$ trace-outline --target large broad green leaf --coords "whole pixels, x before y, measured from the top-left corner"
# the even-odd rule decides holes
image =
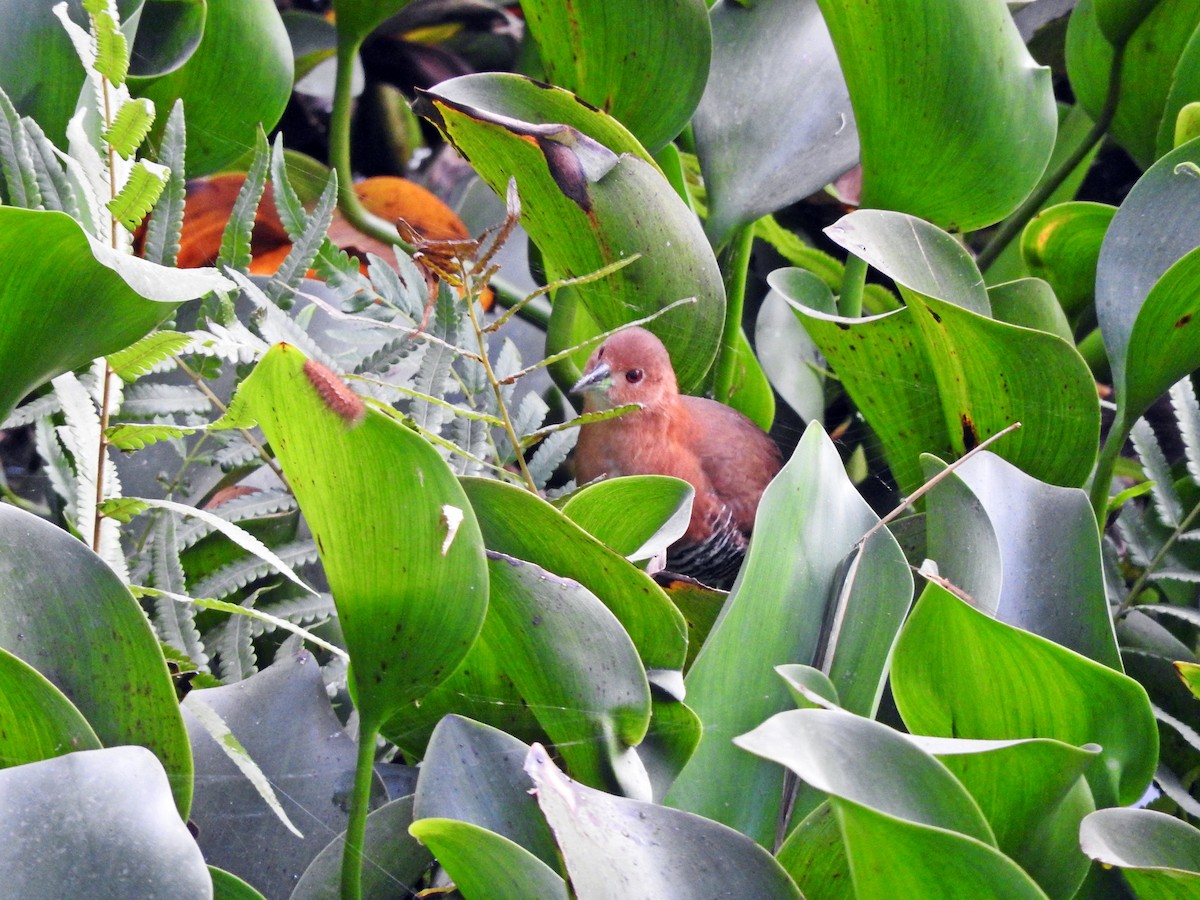
[[[1100,541],[1095,517],[1085,492],[1075,488],[1062,488],[1037,481],[992,453],[984,452],[962,465],[947,481],[960,483],[972,493],[993,529],[999,555],[990,558],[992,572],[1001,576],[999,593],[985,607],[996,619],[1037,634],[1121,672],[1121,664],[1102,577]],[[939,561],[939,573],[981,601],[973,584],[959,578],[955,567],[978,562],[979,544],[973,537],[970,513],[959,497],[942,495],[946,481],[932,492],[927,506],[931,557]],[[944,535],[939,553],[934,551],[933,533]]]
[[[1026,226],[1021,239],[1022,256],[1031,273],[1048,281],[1065,312],[1071,316],[1086,307],[1094,297],[1098,262],[1102,241],[1116,209],[1110,205],[1088,202],[1066,202],[1042,211]]]
[[[1200,138],[1183,145],[1154,164],[1137,183],[1111,221],[1102,246],[1097,269],[1096,310],[1110,362],[1123,422],[1131,424],[1174,382],[1200,365],[1200,318],[1196,317],[1200,260],[1193,252],[1200,244],[1200,177],[1187,165],[1200,163]]]
[[[686,651],[686,627],[682,616],[652,579],[537,496],[519,488],[491,479],[465,478],[461,481],[477,517],[488,549],[533,563],[556,575],[579,582],[605,604],[629,634],[646,669],[681,670]]]
[[[925,222],[897,213],[863,210],[847,216],[828,230],[832,238],[895,280],[908,305],[893,312],[861,319],[843,318],[804,304],[812,292],[792,296],[800,274],[785,280],[773,274],[772,285],[787,297],[857,406],[881,439],[890,466],[903,492],[912,492],[922,481],[918,457],[925,451],[948,459],[957,457],[1017,420],[1024,426],[996,446],[996,452],[1033,476],[1053,484],[1079,486],[1089,475],[1096,455],[1099,431],[1099,406],[1091,374],[1075,348],[1060,337],[990,318],[990,303],[980,275],[966,252],[943,232]]]
[[[306,652],[280,654],[271,666],[242,681],[220,687],[192,691],[183,706],[196,762],[195,796],[191,817],[199,828],[198,841],[208,861],[247,880],[268,896],[286,896],[331,837],[346,827],[344,796],[353,776],[356,756],[354,741],[346,734],[331,707],[317,661]],[[270,782],[285,813],[303,834],[301,838],[290,832],[189,709],[198,701],[217,714]]]
[[[1173,816],[1147,809],[1103,809],[1088,815],[1080,830],[1080,840],[1084,853],[1106,866],[1118,866],[1141,900],[1172,900],[1198,896],[1200,892],[1200,831]]]
[[[786,687],[773,667],[796,662],[815,665],[829,674],[847,708],[868,716],[875,712],[892,643],[911,598],[912,577],[898,545],[885,528],[875,533],[864,547],[857,544],[879,520],[848,480],[837,450],[818,425],[810,425],[790,461],[763,494],[746,562],[720,617],[686,678],[688,702],[705,725],[700,745],[667,796],[667,803],[721,821],[766,845],[774,838],[783,787],[783,773],[775,765],[748,760],[731,742],[731,738],[754,727],[770,715],[793,706]]]
[[[577,103],[572,120],[558,114],[562,95],[542,89],[532,98],[517,76],[474,75],[442,83],[419,98],[419,108],[473,164],[486,182],[503,196],[510,178],[515,178],[521,201],[522,222],[555,276],[583,276],[641,253],[641,258],[608,276],[573,290],[595,326],[590,333],[613,328],[655,312],[674,301],[695,297],[696,303],[678,308],[649,324],[670,350],[682,391],[698,389],[714,358],[724,319],[724,288],[716,260],[697,220],[656,166],[627,145],[619,146],[605,137],[615,132],[606,115]],[[515,99],[509,102],[497,87],[512,84]],[[553,352],[569,348],[570,337],[550,348]]]
[[[1103,753],[1087,776],[1098,805],[1130,804],[1140,796],[1154,774],[1159,736],[1145,691],[1136,681],[1043,638],[989,618],[935,583],[928,585],[901,632],[892,664],[892,690],[904,722],[914,734],[989,740],[1048,738],[1076,746],[1092,743],[1100,745]]]
[[[410,0],[334,0],[333,4],[340,36],[345,43],[355,47],[379,25],[406,6]]]
[[[938,758],[968,790],[979,805],[995,835],[998,848],[1024,868],[1051,898],[1071,898],[1087,873],[1090,862],[1079,850],[1079,827],[1082,819],[1096,808],[1084,775],[1100,748],[1093,746],[1081,748],[1050,740],[980,741],[919,737],[912,740],[926,752]]]
[[[677,0],[649,5],[614,4],[605,0],[585,0],[567,5],[555,0],[526,1],[521,8],[549,82],[576,93],[581,99],[619,119],[653,153],[677,135],[691,118],[708,76],[712,40],[707,7],[703,0]]]
[[[410,833],[429,848],[453,881],[458,893],[467,900],[523,900],[534,897],[550,900],[568,900],[567,886],[563,878],[543,861],[506,837],[471,823],[449,819],[426,818],[414,822],[409,829]]]
[[[0,381],[0,421],[27,392],[54,377],[135,342],[171,314],[177,304],[212,291],[232,289],[233,284],[212,269],[174,270],[112,251],[89,237],[75,221],[63,213],[0,207],[0,366],[6,374]]]
[[[443,719],[433,733],[419,774],[414,802],[415,819],[434,818],[466,822],[495,833],[523,847],[548,866],[558,866],[555,844],[535,799],[529,792],[529,780],[522,767],[530,747],[510,735],[486,725],[451,714]]]
[[[746,900],[788,900],[801,894],[772,856],[744,835],[708,819],[666,807],[605,794],[568,780],[555,766],[541,746],[533,746],[524,766],[535,784],[539,804],[558,840],[577,897],[584,900],[613,897],[640,897],[649,900],[689,900],[724,895],[735,885],[737,896]]]
[[[1054,147],[1057,119],[1049,69],[1035,65],[1002,0],[896,0],[884,4],[868,0],[818,0],[842,65],[857,121],[863,171],[862,206],[903,210],[953,230],[972,230],[1001,220],[1016,208],[1037,183]]]
[[[356,703],[363,721],[377,725],[448,677],[476,640],[486,612],[488,591],[482,539],[471,506],[446,463],[424,439],[377,409],[368,409],[337,377],[288,344],[274,345],[239,389],[238,399],[250,406],[279,460],[317,542],[351,660]]]
[[[174,71],[184,64],[199,45],[204,33],[208,9],[208,0],[150,0],[141,4],[137,25],[137,33],[130,51],[130,75],[136,77],[154,77]]]
[[[363,849],[364,859],[362,893],[363,900],[383,900],[415,894],[421,877],[432,861],[431,853],[409,835],[408,830],[413,821],[413,797],[407,796],[392,801],[368,814]],[[343,833],[328,843],[300,878],[290,896],[292,900],[341,900],[339,880],[344,840]]]
[[[644,560],[663,552],[684,534],[689,523],[694,489],[684,480],[662,476],[649,475],[611,478],[588,485],[573,493],[561,506],[563,513],[612,549],[633,560]]]
[[[216,172],[246,155],[252,149],[256,128],[272,129],[281,117],[291,92],[293,72],[292,52],[281,18],[272,0],[207,0],[207,15],[202,41],[184,64],[166,75],[148,79],[132,78],[129,85],[135,94],[152,100],[158,110],[169,111],[177,100],[182,99],[186,110],[188,130],[186,171],[189,178]],[[158,135],[165,122],[165,114],[160,117]]]
[[[72,702],[105,745],[140,744],[152,750],[166,768],[180,813],[187,814],[192,797],[192,756],[171,679],[156,637],[141,607],[109,567],[79,541],[45,521],[8,505],[0,505],[0,646],[42,674]]]
[[[0,881],[7,896],[24,898],[85,897],[97,900],[125,900],[132,897],[212,898],[212,883],[200,851],[175,807],[166,775],[158,760],[143,747],[125,746],[75,753],[0,771],[0,860]]]
[[[1000,321],[1053,334],[1070,343],[1074,342],[1072,330],[1051,286],[1040,278],[1027,277],[989,286],[988,295],[994,317]]]
[[[34,762],[79,750],[101,749],[99,739],[78,710],[51,682],[16,656],[0,648],[0,768]]]
[[[744,749],[784,765],[814,787],[829,794],[840,825],[857,898],[928,897],[965,898],[1040,898],[1046,896],[1017,864],[997,850],[995,836],[976,802],[945,766],[897,732],[877,722],[838,710],[810,709],[780,713],[735,741]]]
[[[614,615],[589,591],[576,581],[555,576],[538,566],[496,553],[489,557],[492,596],[484,634],[503,660],[518,690],[548,734],[577,781],[649,801],[651,792],[648,776],[633,747],[644,738],[650,719],[650,687],[633,643]]]
[[[751,4],[720,0],[712,7],[713,57],[708,82],[694,119],[695,140],[709,201],[708,233],[716,246],[724,243],[734,229],[816,192],[853,166],[858,160],[858,138],[849,96],[828,29],[815,1],[764,0]]]
[[[1185,103],[1200,98],[1200,10],[1192,0],[1149,0],[1135,3],[1080,0],[1070,17],[1066,47],[1067,72],[1078,101],[1095,119],[1105,104],[1115,54],[1114,47],[1123,45],[1119,95],[1109,132],[1144,169],[1172,147],[1176,116]],[[1139,14],[1119,29],[1105,29],[1111,11]]]

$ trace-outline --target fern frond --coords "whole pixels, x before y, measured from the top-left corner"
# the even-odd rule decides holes
[[[153,102],[144,98],[132,98],[121,105],[112,122],[102,135],[113,151],[126,160],[131,159],[148,134],[155,120],[155,108]]]
[[[272,148],[270,162],[270,173],[273,189],[273,199],[282,223],[291,240],[295,241],[304,230],[307,223],[307,214],[299,198],[286,175],[286,158],[281,134],[277,134]]]
[[[82,217],[74,184],[64,171],[56,150],[37,123],[29,117],[23,117],[22,121],[44,208],[64,212],[78,220]]]
[[[217,673],[223,682],[231,683],[243,680],[257,671],[257,660],[252,641],[252,621],[245,616],[231,616],[228,620],[209,633],[208,647],[217,658]],[[248,608],[252,606],[255,598],[250,597],[240,605]]]
[[[185,170],[186,134],[182,100],[176,100],[167,121],[159,150],[159,162],[168,168],[170,174],[162,193],[149,218],[143,255],[148,260],[167,266],[173,266],[178,256],[186,198]]]
[[[166,440],[170,440],[194,433],[195,429],[165,424],[116,424],[105,430],[106,438],[111,447],[123,451],[142,450],[147,446]]]
[[[241,272],[248,271],[251,260],[251,238],[256,212],[264,191],[270,154],[265,135],[259,126],[256,135],[254,157],[234,204],[230,217],[223,232],[217,264],[218,268],[224,267]]]
[[[190,353],[222,359],[239,364],[246,364],[254,362],[270,348],[268,344],[235,319],[226,325],[209,321],[207,330],[190,332],[189,336],[193,342],[189,349]]]
[[[278,562],[272,563],[259,556],[247,556],[225,566],[205,578],[193,587],[193,594],[218,599],[230,596],[253,582],[273,574],[277,571],[292,571],[291,567],[315,562],[318,557],[315,543],[310,539],[301,539],[280,547],[276,553],[272,552]],[[297,583],[304,584],[296,578]]]
[[[425,281],[409,257],[396,247],[394,253],[400,272],[375,254],[368,254],[368,273],[371,283],[385,304],[393,308],[413,322],[419,321],[423,314],[426,292]]]
[[[236,523],[264,519],[268,517],[290,514],[297,509],[293,495],[281,491],[263,491],[232,498],[208,511],[227,521]],[[190,547],[206,536],[213,533],[215,529],[206,521],[198,519],[191,519],[181,524],[177,533],[181,551]]]
[[[169,175],[169,170],[159,164],[140,159],[133,166],[126,181],[118,194],[106,203],[106,207],[117,221],[131,231],[135,230],[154,206],[166,185]]]
[[[308,217],[303,230],[294,240],[292,248],[268,286],[267,297],[278,306],[285,308],[289,307],[301,280],[305,277],[325,239],[337,200],[337,173],[331,171],[327,182],[312,214]]]
[[[119,408],[122,417],[133,419],[152,419],[157,417],[190,414],[208,414],[211,410],[210,402],[201,391],[190,385],[157,384],[146,382],[137,382],[129,387]]]
[[[1200,486],[1200,404],[1189,376],[1174,384],[1169,392],[1171,402],[1184,446],[1188,473],[1194,483]]]
[[[8,190],[8,201],[11,206],[29,209],[44,209],[36,170],[23,124],[8,96],[0,89],[0,170],[3,174]]]
[[[1151,496],[1162,523],[1171,528],[1177,528],[1183,516],[1182,504],[1174,486],[1171,471],[1156,435],[1145,419],[1139,419],[1132,428],[1130,438],[1143,466],[1147,479],[1152,482]]]
[[[208,672],[208,657],[195,622],[195,608],[189,604],[180,604],[166,596],[157,596],[155,600],[154,624],[160,639],[188,657],[203,671]],[[180,548],[176,538],[176,517],[165,515],[159,517],[155,523],[150,548],[152,585],[160,591],[183,596],[187,591],[186,581],[179,556]]]
[[[108,362],[114,374],[127,382],[132,382],[153,371],[158,371],[160,364],[168,360],[173,356],[184,351],[192,342],[192,338],[188,335],[170,331],[157,331],[145,336],[126,348],[108,356]]]
[[[7,419],[0,423],[0,431],[26,426],[32,424],[42,418],[52,415],[61,410],[61,404],[57,396],[52,392],[27,402],[12,412]]]
[[[578,429],[570,429],[552,433],[539,445],[527,464],[530,473],[539,489],[544,489],[547,483],[554,473],[565,460],[578,439]]]

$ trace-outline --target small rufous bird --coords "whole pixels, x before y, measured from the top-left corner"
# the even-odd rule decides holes
[[[771,438],[741,413],[712,400],[680,394],[668,351],[655,334],[634,326],[612,335],[593,353],[572,393],[583,393],[583,412],[596,412],[628,404],[640,404],[641,408],[612,419],[582,426],[575,452],[575,476],[580,485],[603,476],[662,474],[689,481],[695,492],[689,527],[683,537],[668,549],[666,568],[718,588],[731,586],[745,554],[759,501],[766,486],[782,467],[781,453]]]

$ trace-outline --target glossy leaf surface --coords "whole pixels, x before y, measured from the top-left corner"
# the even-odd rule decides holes
[[[1100,759],[1087,775],[1098,805],[1131,802],[1139,797],[1154,773],[1158,736],[1144,688],[1134,680],[1040,637],[991,619],[934,583],[922,593],[899,638],[892,666],[893,695],[906,725],[916,734],[991,740],[1046,737],[1079,747],[1090,742],[1102,747]],[[1054,685],[1053,690],[1032,689],[1030,685]]]
[[[671,353],[682,391],[698,389],[712,361],[724,319],[724,288],[714,255],[696,219],[657,168],[625,140],[615,141],[620,132],[609,118],[576,103],[572,122],[560,115],[563,95],[537,88],[516,76],[476,75],[444,82],[423,96],[418,108],[438,125],[452,143],[469,158],[491,188],[503,196],[510,177],[516,177],[522,208],[522,222],[556,277],[579,277],[641,253],[641,258],[605,278],[574,288],[598,330],[615,328],[683,298],[696,297],[697,303],[674,310],[649,325],[664,341]],[[512,84],[512,101],[499,89]]]
[[[810,424],[794,455],[763,495],[747,560],[719,619],[686,678],[688,702],[705,725],[701,743],[666,798],[669,804],[724,822],[766,845],[773,839],[784,773],[766,762],[751,763],[730,741],[793,703],[774,666],[798,662],[826,667],[846,707],[866,715],[874,713],[890,648],[911,597],[912,579],[899,547],[886,529],[879,532],[853,557],[856,544],[878,520],[847,479],[838,452],[819,426]],[[757,648],[748,658],[745,647]]]
[[[1115,389],[1125,422],[1131,424],[1168,387],[1200,364],[1200,330],[1195,289],[1200,261],[1193,252],[1200,244],[1200,178],[1185,165],[1200,162],[1200,139],[1195,139],[1162,158],[1142,176],[1112,219],[1101,249],[1097,271],[1096,310],[1112,370]]]
[[[1094,297],[1097,267],[1102,241],[1116,209],[1105,204],[1086,202],[1068,202],[1041,211],[1027,226],[1021,238],[1021,253],[1031,273],[1049,282],[1064,310],[1069,314],[1077,313]]]
[[[998,221],[1013,211],[1037,183],[1053,149],[1057,120],[1049,69],[1035,65],[1001,0],[907,0],[882,4],[867,0],[819,0],[821,11],[832,35],[853,104],[861,146],[862,206],[905,211],[951,230],[972,230]],[[961,65],[966,60],[988,59],[988,65]],[[996,155],[996,146],[1006,146],[1006,153]],[[1023,140],[1011,140],[1018,129]]]
[[[723,244],[734,229],[816,192],[857,163],[859,150],[853,108],[829,32],[815,0],[796,3],[772,0],[749,4],[720,0],[711,9],[714,44],[710,75],[694,120],[695,139],[710,204],[706,228],[715,245]]]
[[[583,900],[620,896],[636,896],[658,900],[689,900],[720,894],[736,883],[739,897],[784,900],[801,896],[790,879],[769,853],[744,835],[702,817],[650,803],[612,796],[569,781],[554,765],[541,747],[535,744],[524,765],[536,788],[539,804],[558,840],[577,897]]]
[[[56,687],[37,671],[9,652],[0,648],[0,768],[43,760],[78,750],[100,750],[100,742],[82,715]]]
[[[378,725],[403,706],[423,695],[453,672],[478,635],[487,607],[487,578],[482,539],[471,506],[445,462],[423,438],[376,409],[361,409],[361,401],[328,370],[317,370],[291,345],[277,344],[266,354],[237,394],[249,406],[274,449],[317,542],[351,658],[356,703],[363,718]]]
[[[1080,831],[1080,839],[1084,853],[1106,866],[1118,866],[1138,897],[1156,900],[1194,896],[1200,888],[1200,832],[1180,819],[1149,809],[1106,809],[1096,811],[1085,819]]]
[[[192,757],[172,682],[156,637],[141,607],[108,566],[78,540],[45,521],[4,503],[0,510],[0,646],[43,675],[74,704],[106,747],[137,743],[152,750],[167,771],[180,813],[187,814],[192,798]]]
[[[175,807],[165,773],[155,756],[143,747],[123,746],[75,753],[0,771],[0,826],[6,837],[0,844],[0,874],[5,892],[14,897],[85,897],[105,900],[157,896],[212,898],[212,882],[200,851]]]
[[[674,138],[687,124],[703,91],[708,74],[712,42],[707,5],[701,0],[673,0],[648,6],[613,4],[604,0],[585,0],[567,5],[552,0],[528,1],[521,7],[531,35],[538,45],[538,55],[549,81],[568,90],[622,122],[652,153]]]
[[[550,900],[569,900],[566,884],[562,877],[542,861],[519,845],[496,833],[470,823],[448,819],[424,818],[410,825],[410,833],[429,848],[454,882],[458,892],[467,900],[522,900],[531,896]]]
[[[6,417],[16,403],[35,387],[64,372],[134,343],[171,314],[177,303],[202,296],[209,291],[230,289],[233,284],[212,269],[179,271],[113,252],[90,238],[76,222],[63,213],[0,207],[0,365],[7,374],[0,382],[0,420]]]

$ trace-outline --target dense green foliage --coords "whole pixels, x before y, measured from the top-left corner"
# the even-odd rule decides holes
[[[1184,897],[1200,892],[1198,650],[1200,408],[1191,379],[1200,362],[1200,15],[1190,0],[1080,0],[1066,18],[1038,28],[1039,2],[1015,13],[1001,0],[836,0],[630,3],[524,0],[522,20],[498,5],[334,0],[335,23],[258,0],[83,0],[82,9],[0,1],[0,438],[29,445],[44,492],[3,484],[0,540],[0,883],[23,896],[397,897],[433,887],[468,898]],[[791,457],[763,497],[746,563],[730,593],[648,575],[646,565],[686,528],[692,488],[668,477],[619,478],[579,488],[561,472],[580,422],[562,397],[592,346],[632,321],[661,335],[686,390],[723,400],[784,437]],[[351,185],[379,161],[362,150],[371,126],[398,158],[421,139],[442,164],[458,150],[475,170],[461,205],[491,227],[476,240],[432,241],[367,212]],[[177,269],[187,176],[245,171],[213,268]],[[475,72],[420,85],[411,108],[379,76],[380,47],[417,47]],[[251,276],[255,216],[268,191],[292,247],[274,276]],[[327,165],[297,153],[282,115],[329,102]],[[1126,152],[1139,174],[1112,204],[1076,199],[1086,176]],[[350,256],[331,240],[334,212],[395,254]],[[533,363],[517,326],[540,329]],[[752,258],[786,262],[763,275]]]

